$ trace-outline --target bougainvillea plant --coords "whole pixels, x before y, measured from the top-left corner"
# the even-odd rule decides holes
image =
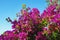
[[[36,8],[31,9],[31,8],[28,7],[27,9],[25,4],[23,4],[23,7],[21,11],[17,14],[18,18],[18,20],[16,20],[12,21],[9,17],[6,19],[9,23],[10,21],[12,25],[12,29],[14,30],[10,31],[6,31],[2,34],[0,36],[0,40],[60,40],[60,5],[59,0],[47,0],[48,4],[49,4],[47,8],[46,7],[46,11],[45,9],[44,11],[41,15],[38,9]],[[20,16],[20,14],[21,14],[21,15]]]

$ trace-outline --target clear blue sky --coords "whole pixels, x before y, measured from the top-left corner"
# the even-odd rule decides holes
[[[0,0],[0,33],[1,35],[4,31],[8,30],[11,30],[11,26],[13,26],[5,20],[7,17],[10,17],[13,21],[15,17],[16,19],[16,13],[20,11],[22,7],[22,4],[26,4],[28,6],[26,7],[34,8],[38,8],[40,10],[41,14],[45,8],[46,10],[47,5],[46,0]]]

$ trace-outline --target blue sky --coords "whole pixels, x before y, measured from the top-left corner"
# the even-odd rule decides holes
[[[26,7],[34,8],[38,8],[41,13],[42,13],[45,8],[46,10],[47,5],[46,0],[0,0],[0,33],[1,35],[4,31],[9,30],[11,30],[11,26],[13,26],[5,20],[7,17],[10,17],[13,21],[16,17],[16,13],[20,11],[22,7],[22,4],[26,4],[28,6]]]

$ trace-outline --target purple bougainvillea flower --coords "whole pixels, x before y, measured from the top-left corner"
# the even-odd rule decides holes
[[[52,0],[49,1],[52,2]]]
[[[56,40],[59,40],[57,38],[60,37],[60,36],[58,36],[60,32],[60,7],[56,0],[53,1],[53,0],[48,0],[50,3],[47,8],[44,10],[42,14],[40,14],[39,10],[36,8],[31,9],[28,7],[27,9],[25,4],[23,5],[25,7],[23,8],[20,13],[21,13],[21,15],[19,14],[20,16],[18,16],[18,19],[13,21],[8,17],[8,19],[6,19],[8,22],[11,22],[12,25],[12,30],[11,31],[6,31],[2,35],[0,35],[0,40],[51,40],[51,37],[53,37],[53,39],[52,40],[56,39]],[[54,31],[55,32],[54,35],[52,35]],[[55,33],[58,35],[55,35]],[[55,38],[55,37],[57,37]],[[58,31],[58,32],[57,31]],[[60,38],[59,39],[60,39]]]
[[[56,14],[53,18],[52,20],[51,18],[51,21],[57,23],[60,19],[60,14]]]
[[[47,7],[47,12],[51,13],[53,10],[54,12],[54,10],[56,7],[56,5],[49,5],[48,9]]]
[[[19,35],[20,40],[27,40],[27,35],[29,35],[25,32],[20,32]]]
[[[14,34],[12,31],[7,31],[3,34],[5,35],[0,36],[0,40],[18,40],[18,35]]]
[[[44,11],[41,15],[41,18],[46,18],[48,13],[47,12],[45,9]]]
[[[37,34],[39,35],[36,36],[36,40],[47,40],[47,38],[41,33],[43,32],[38,32]]]
[[[38,9],[37,8],[33,8],[32,11],[33,12],[36,14],[39,14],[40,13]]]

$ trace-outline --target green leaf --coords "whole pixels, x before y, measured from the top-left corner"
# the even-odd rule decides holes
[[[53,32],[53,37],[55,37],[56,39],[57,33]]]
[[[42,23],[43,25],[47,26],[48,23],[47,20],[43,20]]]
[[[25,9],[26,9],[26,5],[24,4],[22,4],[22,8]]]

